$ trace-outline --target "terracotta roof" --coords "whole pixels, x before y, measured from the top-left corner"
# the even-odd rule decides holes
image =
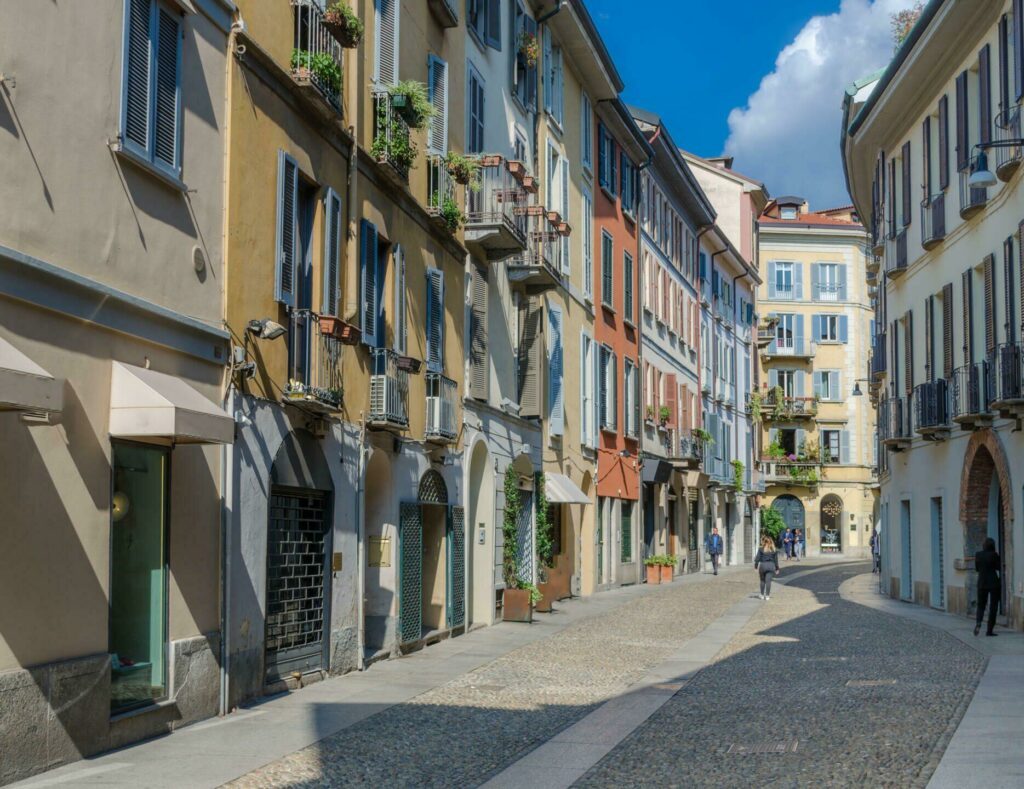
[[[855,210],[855,206],[852,204],[844,205],[818,211],[817,213],[830,214],[838,212],[849,211]]]
[[[809,212],[809,213],[801,215],[796,219],[789,220],[764,216],[759,218],[759,224],[808,226],[811,225],[821,226],[864,227],[860,222],[855,222],[837,218],[821,212]]]

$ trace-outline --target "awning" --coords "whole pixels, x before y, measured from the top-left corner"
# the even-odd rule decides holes
[[[51,412],[56,412],[62,410],[63,382],[53,376],[8,342],[0,337],[0,410],[17,410]]]
[[[545,492],[548,501],[552,503],[588,504],[592,502],[577,485],[567,476],[551,472],[545,472]]]
[[[165,438],[180,443],[232,443],[234,435],[234,420],[226,412],[179,378],[155,371],[113,361],[111,376],[110,435],[115,437],[143,439],[150,438]]]
[[[645,457],[641,469],[641,481],[646,484],[664,484],[669,480],[673,469],[672,464],[666,461],[650,457]]]

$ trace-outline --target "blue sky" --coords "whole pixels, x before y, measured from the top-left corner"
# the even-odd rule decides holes
[[[809,198],[813,210],[848,203],[838,150],[843,90],[853,81],[886,65],[894,51],[888,22],[891,13],[911,5],[913,0],[794,0],[772,3],[755,0],[704,2],[697,0],[587,0],[587,4],[626,84],[625,100],[663,116],[677,144],[699,155],[734,154],[736,170],[765,182],[772,195],[797,194]],[[644,7],[647,22],[638,28],[638,8]]]

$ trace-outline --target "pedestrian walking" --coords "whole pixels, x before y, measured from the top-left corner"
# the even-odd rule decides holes
[[[711,558],[713,569],[713,574],[717,576],[720,557],[723,551],[723,542],[721,537],[718,532],[718,528],[714,527],[711,535],[708,536],[706,542],[706,548]]]
[[[873,565],[872,573],[875,574],[880,572],[880,541],[877,529],[875,527],[870,538],[870,543]]]
[[[787,560],[792,559],[792,552],[793,532],[788,526],[783,535],[782,541],[784,554]]]
[[[765,535],[762,539],[761,546],[755,557],[754,566],[760,576],[760,598],[764,600],[770,600],[770,590],[772,577],[779,574],[778,553],[774,542],[771,537]]]
[[[976,637],[979,633],[987,605],[988,611],[987,636],[996,636],[994,628],[999,602],[1001,598],[1000,557],[996,550],[993,538],[989,537],[983,541],[982,550],[975,553],[975,570],[977,574],[977,603],[976,626],[973,630]]]
[[[796,529],[794,537],[794,556],[797,560],[804,555],[804,535],[802,529]]]

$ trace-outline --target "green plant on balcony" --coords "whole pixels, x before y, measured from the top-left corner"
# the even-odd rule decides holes
[[[663,425],[667,424],[669,420],[671,415],[671,411],[669,407],[665,405],[661,405],[659,409],[659,419],[661,424]]]
[[[802,461],[813,462],[817,462],[820,458],[820,449],[818,443],[812,439],[805,439],[802,443],[798,450],[798,455]]]
[[[711,445],[714,444],[714,440],[709,432],[702,428],[694,428],[692,431],[692,435],[700,440],[707,445]]]
[[[787,468],[788,473],[793,482],[801,485],[812,486],[818,484],[818,475],[816,470],[805,465],[800,465],[794,464]]]
[[[646,421],[653,423],[654,417],[654,410],[652,406],[646,406],[645,413],[645,417]]]
[[[462,224],[467,220],[454,198],[449,195],[443,198],[440,210],[440,215],[445,225],[451,233],[456,233]]]
[[[773,418],[776,420],[782,420],[791,416],[791,404],[787,403],[787,399],[784,390],[781,385],[777,385],[769,391],[769,400],[773,407]]]
[[[762,406],[762,397],[759,391],[750,392],[749,403],[749,412],[751,420],[755,423],[759,423],[761,420]]]
[[[787,459],[787,454],[784,448],[776,440],[769,445],[767,452],[767,456],[772,460],[783,461]]]
[[[328,90],[335,94],[340,93],[342,84],[342,74],[340,64],[329,54],[324,52],[316,53],[300,49],[294,49],[291,58],[291,68],[300,76],[311,75]]]
[[[474,192],[479,191],[481,187],[480,180],[480,164],[478,159],[449,151],[444,158],[445,165],[449,173],[457,183],[468,186]]]
[[[521,57],[524,64],[527,68],[532,68],[536,66],[539,59],[540,49],[537,35],[524,30],[519,35],[517,43],[518,52]]]
[[[328,31],[343,47],[350,48],[356,47],[362,39],[364,32],[364,25],[355,12],[346,4],[339,0],[326,8],[323,14],[323,24]]]
[[[409,80],[399,82],[388,88],[388,92],[391,97],[393,106],[402,116],[411,128],[418,129],[423,128],[429,120],[437,114],[436,108],[429,100],[427,86],[421,82]]]
[[[371,148],[371,153],[376,160],[389,162],[402,171],[407,172],[414,164],[418,151],[416,144],[412,140],[407,128],[393,119],[389,112],[385,102],[379,102],[377,109],[377,116],[376,133]]]
[[[739,492],[743,490],[743,482],[745,466],[743,462],[738,460],[732,460],[731,464],[733,468],[733,485],[735,490]]]

